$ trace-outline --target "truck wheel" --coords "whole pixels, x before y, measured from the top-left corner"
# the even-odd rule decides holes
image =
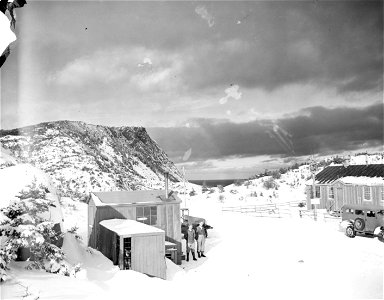
[[[357,218],[354,223],[354,226],[356,230],[361,231],[365,228],[365,223],[363,219],[359,218]]]
[[[346,229],[346,236],[351,237],[349,238],[354,238],[355,236],[355,232],[352,226],[348,226]]]
[[[378,240],[382,242],[384,242],[384,230],[383,229],[379,232],[378,236]]]

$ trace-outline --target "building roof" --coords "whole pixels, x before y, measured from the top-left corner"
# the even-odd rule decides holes
[[[316,183],[320,184],[324,184],[331,183],[341,178],[346,177],[371,177],[371,178],[375,177],[384,178],[384,164],[373,164],[369,165],[350,165],[346,167],[342,166],[329,166],[320,172],[315,175]]]
[[[165,190],[139,190],[135,191],[120,191],[98,192],[93,192],[93,193],[101,203],[94,203],[97,205],[126,204],[131,204],[142,203],[140,204],[149,203],[157,203],[159,204],[173,202],[181,202],[179,198],[175,194],[171,194],[167,199],[165,196]]]
[[[346,184],[355,184],[372,186],[375,185],[384,185],[384,178],[382,177],[368,177],[364,176],[358,177],[348,176],[340,179],[338,181],[343,183]]]
[[[122,219],[111,219],[107,220],[100,221],[100,225],[114,232],[120,236],[123,237],[139,235],[149,235],[165,233],[163,230],[157,228],[134,220]]]

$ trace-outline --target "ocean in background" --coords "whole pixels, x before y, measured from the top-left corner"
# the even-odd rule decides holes
[[[220,179],[216,180],[188,180],[188,182],[199,185],[203,185],[204,181],[206,185],[208,187],[216,187],[219,185],[226,186],[232,184],[236,179]]]

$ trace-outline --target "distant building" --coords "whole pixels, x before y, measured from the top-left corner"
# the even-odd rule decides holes
[[[320,198],[320,203],[317,208],[325,209],[334,211],[338,211],[345,204],[350,204],[384,206],[384,164],[372,164],[370,165],[353,165],[345,166],[341,165],[335,166],[329,166],[324,169],[315,176],[315,190],[313,190],[313,184],[312,179],[307,181],[306,185],[307,205],[307,209],[311,209],[314,207],[311,203],[311,199],[316,198]]]
[[[90,247],[100,250],[107,241],[102,239],[100,225],[101,221],[113,219],[121,219],[134,220],[162,230],[165,235],[165,244],[168,250],[172,250],[172,257],[175,263],[181,264],[181,257],[182,253],[181,242],[181,228],[180,205],[181,201],[174,192],[167,193],[163,190],[157,190],[143,191],[139,190],[137,191],[94,192],[90,194],[88,205],[88,243]]]

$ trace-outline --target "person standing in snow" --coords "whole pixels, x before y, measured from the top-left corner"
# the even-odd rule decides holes
[[[193,257],[193,260],[197,260],[195,256],[195,232],[191,223],[188,228],[188,230],[185,235],[185,239],[187,240],[187,250],[186,248],[187,253],[187,257],[186,261],[189,261],[189,252],[191,252]]]
[[[204,222],[200,222],[199,225],[196,230],[196,234],[198,235],[197,240],[197,249],[198,257],[206,257],[204,254],[205,248],[206,230],[203,225],[204,225]]]

